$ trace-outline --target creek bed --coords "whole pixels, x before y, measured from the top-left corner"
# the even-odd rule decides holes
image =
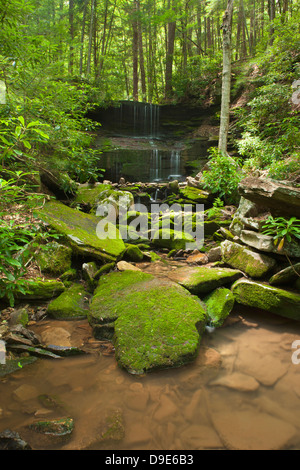
[[[292,347],[293,342],[300,339],[300,324],[295,322],[260,311],[248,310],[237,305],[224,326],[210,333],[206,331],[202,340],[199,356],[195,362],[177,369],[171,369],[153,373],[142,377],[132,376],[118,367],[111,350],[104,350],[94,341],[87,321],[64,322],[46,319],[32,328],[39,332],[46,329],[61,328],[69,330],[71,340],[77,345],[86,345],[89,354],[57,360],[41,359],[0,380],[0,433],[8,428],[17,432],[35,449],[45,449],[184,450],[211,449],[270,449],[275,448],[300,449],[300,364],[292,360],[296,352]],[[74,420],[74,430],[69,437],[61,442],[44,440],[42,435],[29,428],[30,424],[38,419],[54,419],[70,415]],[[121,433],[107,437],[105,420],[111,416],[118,416]],[[54,407],[40,400],[45,394],[60,406]],[[19,394],[20,390],[30,390],[29,394]]]

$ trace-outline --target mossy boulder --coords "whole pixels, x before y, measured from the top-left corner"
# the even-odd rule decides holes
[[[123,241],[120,237],[118,230],[113,224],[107,223],[105,228],[106,232],[102,234],[98,229],[99,219],[95,216],[78,211],[67,206],[56,200],[51,200],[45,204],[44,208],[37,212],[39,217],[53,228],[59,233],[63,235],[65,239],[71,247],[74,253],[105,262],[111,262],[122,256],[125,250],[125,246]]]
[[[175,250],[186,249],[187,245],[195,245],[196,249],[196,243],[193,237],[187,232],[183,232],[170,229],[161,229],[156,231],[152,240],[153,245],[158,248],[166,248],[170,250],[177,249]]]
[[[197,355],[201,337],[207,318],[204,306],[196,297],[180,286],[167,280],[157,279],[150,274],[134,271],[124,271],[111,273],[102,277],[96,290],[89,313],[89,320],[94,329],[94,333],[97,337],[102,328],[111,328],[111,334],[114,330],[113,339],[116,352],[116,358],[120,366],[133,374],[142,374],[151,370],[179,366],[194,359]]]
[[[118,299],[122,294],[123,290],[131,286],[139,283],[148,281],[153,279],[153,275],[137,271],[127,270],[120,272],[112,272],[107,274],[103,274],[100,279],[97,287],[94,292],[89,311],[88,316],[89,321],[93,328],[94,336],[99,339],[111,339],[114,332],[114,323],[120,313],[118,306]]]
[[[85,318],[87,315],[89,303],[88,302],[88,295],[83,286],[83,285],[75,283],[59,296],[51,302],[48,306],[47,311],[48,315],[57,319],[62,320],[76,319]]]
[[[83,184],[78,186],[78,189],[74,203],[81,204],[87,204],[91,206],[91,207],[95,205],[99,199],[100,196],[103,192],[111,189],[111,186],[107,184],[97,183],[95,184]]]
[[[213,268],[202,266],[198,267],[187,267],[179,268],[169,273],[168,274],[169,279],[179,284],[188,290],[193,294],[198,295],[206,294],[219,287],[230,284],[231,284],[244,275],[240,271],[228,268],[219,268],[215,267]]]
[[[41,245],[40,249],[35,256],[35,258],[40,268],[42,273],[49,273],[54,275],[58,275],[62,274],[67,271],[71,268],[71,262],[72,252],[71,248],[58,243],[54,241],[55,242],[50,242],[45,245]]]
[[[211,326],[218,327],[222,326],[225,320],[231,312],[233,308],[235,302],[235,298],[233,294],[230,289],[224,288],[218,288],[211,293],[202,300],[206,305],[207,309],[207,313],[210,321]]]
[[[111,209],[113,208],[117,217],[122,214],[124,214],[128,211],[134,207],[134,196],[128,191],[121,191],[109,189],[104,191],[99,194],[97,201],[94,207],[95,212],[96,216],[106,216],[111,213]]]
[[[135,262],[141,262],[144,258],[144,254],[137,245],[129,245],[126,250],[124,255],[124,259]]]
[[[265,310],[278,315],[296,320],[300,320],[300,294],[279,288],[263,283],[245,279],[239,279],[232,287],[232,292],[235,297],[236,301],[240,304]]]
[[[299,263],[292,265],[278,272],[272,276],[269,280],[270,285],[288,285],[293,283],[300,279],[300,263]]]
[[[272,269],[277,265],[274,259],[266,255],[255,252],[246,248],[246,247],[234,242],[226,240],[221,243],[222,257],[223,262],[224,262],[233,268],[242,270],[246,274],[253,278],[261,278],[269,274]]]
[[[65,286],[61,281],[53,280],[45,280],[38,278],[36,279],[29,279],[26,283],[26,295],[19,292],[16,294],[16,298],[22,300],[48,300],[58,296],[65,290]]]
[[[210,193],[194,187],[186,186],[185,188],[181,189],[180,189],[179,193],[182,198],[192,202],[201,203],[203,204],[207,202],[210,197]]]

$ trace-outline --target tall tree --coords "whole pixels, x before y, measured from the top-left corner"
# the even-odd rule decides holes
[[[226,154],[227,152],[227,145],[229,125],[230,101],[231,79],[231,45],[232,27],[233,5],[234,0],[228,0],[227,8],[223,17],[222,29],[223,41],[223,61],[222,84],[222,88],[221,111],[220,118],[219,141],[218,148],[221,153]]]

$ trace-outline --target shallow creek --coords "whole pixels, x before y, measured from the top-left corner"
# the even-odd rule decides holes
[[[0,380],[0,432],[8,428],[17,432],[35,449],[189,450],[206,449],[300,449],[300,365],[292,362],[292,343],[300,338],[300,324],[265,312],[249,310],[236,306],[228,321],[223,327],[211,332],[206,331],[202,339],[199,355],[195,362],[177,369],[160,371],[142,377],[132,376],[118,367],[110,344],[98,342],[93,338],[87,321],[64,322],[46,319],[31,327],[37,333],[62,330],[68,331],[71,345],[82,347],[88,354],[61,359],[39,359],[34,363]],[[72,416],[75,424],[74,431],[67,440],[60,442],[52,440],[30,429],[28,425],[37,420],[63,417]],[[102,439],[103,431],[110,416],[117,416],[123,432],[120,440]],[[40,395],[46,395],[52,399],[44,402]]]

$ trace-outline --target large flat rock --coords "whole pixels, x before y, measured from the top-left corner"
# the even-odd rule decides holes
[[[300,320],[300,294],[263,283],[259,282],[255,282],[247,279],[241,279],[236,281],[232,287],[232,291],[237,302],[244,305],[265,310],[278,315],[296,320]]]
[[[107,238],[99,238],[97,228],[99,222],[99,218],[93,215],[84,213],[69,207],[56,200],[50,200],[38,213],[39,217],[59,233],[62,234],[75,253],[99,260],[103,262],[114,261],[121,257],[126,248],[123,241],[120,237],[118,230],[112,224],[108,224]]]
[[[283,215],[300,217],[300,189],[269,179],[263,179],[255,177],[248,177],[241,181],[238,189],[241,196],[261,206],[269,208],[274,215],[285,216]]]
[[[89,320],[96,332],[107,324],[114,327],[113,341],[116,353],[116,358],[120,366],[133,374],[142,374],[153,370],[180,366],[195,359],[198,353],[202,334],[204,330],[207,318],[205,309],[201,301],[179,285],[168,280],[158,279],[149,274],[134,271],[112,272],[101,278],[90,308]]]
[[[206,294],[219,287],[233,283],[234,281],[243,276],[242,272],[238,270],[227,268],[213,268],[202,266],[198,267],[187,267],[179,268],[169,273],[168,274],[168,278],[173,281],[176,282],[188,290],[193,294],[197,295]]]

